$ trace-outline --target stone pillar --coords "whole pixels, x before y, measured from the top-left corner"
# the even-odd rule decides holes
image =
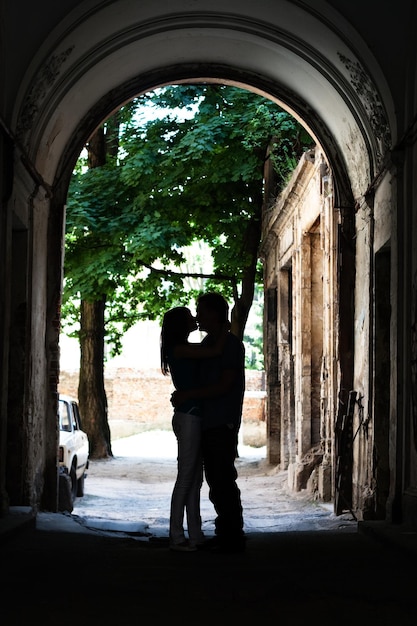
[[[2,302],[0,308],[0,433],[0,517],[8,513],[9,505],[9,499],[6,487],[7,426],[8,376],[9,342],[10,308],[11,273],[11,247],[12,217],[9,201],[12,183],[13,144],[6,130],[2,128],[0,134],[0,252],[0,292],[2,296]]]

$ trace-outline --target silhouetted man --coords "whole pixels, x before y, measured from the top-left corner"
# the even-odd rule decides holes
[[[241,423],[243,399],[245,386],[244,344],[234,335],[229,332],[222,354],[218,357],[206,359],[200,363],[200,382],[208,390],[203,402],[202,444],[205,476],[209,487],[209,496],[217,514],[215,525],[216,537],[207,543],[207,547],[223,552],[237,552],[245,550],[245,539],[243,529],[243,518],[240,491],[236,483],[237,475],[235,464],[237,449],[238,433]],[[207,293],[199,297],[197,303],[197,322],[200,329],[208,334],[201,343],[211,345],[223,331],[228,318],[228,304],[221,294]]]

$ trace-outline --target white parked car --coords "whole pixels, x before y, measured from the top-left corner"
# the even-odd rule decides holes
[[[89,444],[87,434],[82,430],[78,402],[74,399],[68,396],[60,394],[59,399],[59,497],[58,508],[62,511],[72,511],[75,499],[84,495],[84,483],[89,462]]]

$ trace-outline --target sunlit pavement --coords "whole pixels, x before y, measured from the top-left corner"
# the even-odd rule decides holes
[[[141,535],[156,538],[168,537],[170,499],[176,475],[176,442],[173,433],[169,431],[150,432],[116,441],[113,446],[114,458],[91,463],[84,496],[76,500],[73,515],[79,524],[103,533],[115,532],[127,534],[141,540]],[[245,531],[248,535],[257,532],[285,532],[299,530],[333,530],[356,531],[357,524],[350,513],[335,517],[333,513],[333,505],[314,501],[306,492],[290,493],[287,480],[287,473],[267,464],[265,448],[257,448],[241,445],[236,463],[244,513]],[[215,512],[208,496],[208,488],[204,481],[201,494],[201,511],[204,532],[208,536],[213,535]]]

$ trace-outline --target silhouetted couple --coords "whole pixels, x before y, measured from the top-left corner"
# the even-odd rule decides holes
[[[170,546],[171,550],[190,551],[205,549],[222,552],[242,552],[245,547],[242,507],[235,464],[245,385],[244,352],[243,343],[231,333],[228,318],[229,307],[222,295],[215,293],[205,293],[197,299],[196,319],[187,307],[175,307],[164,315],[161,333],[161,367],[164,374],[170,373],[175,389],[170,399],[174,407],[173,428],[178,444],[178,465],[177,476],[171,499],[170,530]],[[200,503],[200,493],[203,480],[203,468],[209,491],[209,497],[216,511],[215,536],[206,541],[201,526]],[[189,334],[198,327],[200,331],[207,333],[201,343],[189,343]],[[184,530],[184,515],[187,520],[188,539]]]

